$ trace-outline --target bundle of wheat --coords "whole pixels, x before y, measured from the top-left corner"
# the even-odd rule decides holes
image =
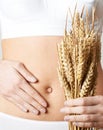
[[[89,25],[88,16],[88,11],[86,11],[86,17],[85,21],[82,17],[82,15],[75,11],[74,15],[72,19],[72,28],[70,32],[67,32],[65,28],[65,34],[62,42],[58,44],[58,51],[59,63],[58,74],[61,85],[64,89],[65,96],[66,100],[71,98],[75,98],[89,96],[93,96],[95,88],[97,76],[97,67],[98,63],[100,60],[100,36],[96,28],[96,30],[95,31],[94,24],[94,17],[95,11],[93,8],[92,21],[92,26]],[[69,123],[69,130],[81,130],[81,128],[73,126],[73,124],[71,123]],[[82,130],[86,130],[86,128],[82,128]],[[88,129],[89,130],[92,128]]]

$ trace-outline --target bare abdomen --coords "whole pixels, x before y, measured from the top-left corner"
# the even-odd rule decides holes
[[[8,113],[8,114],[17,116],[29,119],[42,120],[63,120],[63,114],[60,113],[60,108],[63,107],[64,99],[64,95],[63,90],[60,86],[57,73],[58,62],[57,51],[57,43],[60,42],[62,37],[24,37],[26,38],[22,38],[8,39],[2,40],[2,47],[3,55],[3,59],[20,61],[21,62],[25,64],[25,65],[28,69],[30,71],[38,78],[39,82],[35,84],[31,84],[47,101],[49,106],[48,105],[47,113],[36,116],[34,114],[30,113],[25,113],[20,110],[14,105],[1,97],[0,98],[0,111],[3,112]],[[50,91],[47,90],[49,89]]]

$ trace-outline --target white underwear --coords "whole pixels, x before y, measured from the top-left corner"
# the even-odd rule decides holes
[[[0,130],[68,130],[68,123],[63,121],[40,121],[25,119],[21,118],[8,115],[0,112]]]

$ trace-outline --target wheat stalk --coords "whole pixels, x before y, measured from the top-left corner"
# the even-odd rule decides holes
[[[65,34],[62,42],[58,44],[58,49],[59,63],[58,74],[61,86],[65,89],[64,90],[66,100],[72,98],[83,97],[92,95],[93,97],[95,90],[97,75],[97,67],[98,63],[100,60],[100,36],[98,32],[94,28],[94,23],[95,21],[94,16],[95,10],[93,10],[92,17],[92,27],[90,27],[88,17],[88,12],[86,9],[86,21],[82,18],[83,12],[82,10],[82,14],[79,14],[76,10],[72,19],[72,28],[70,32],[67,32],[65,28]],[[73,124],[71,123],[69,123],[69,130],[81,130],[81,128],[73,126]],[[82,130],[91,130],[91,128],[82,128]]]

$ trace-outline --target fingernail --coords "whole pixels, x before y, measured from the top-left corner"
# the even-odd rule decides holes
[[[29,111],[27,109],[23,108],[22,109],[23,111],[27,113]]]
[[[42,105],[45,107],[47,107],[47,103],[46,102],[42,102]]]
[[[70,118],[67,116],[65,116],[64,119],[66,121],[68,121]]]
[[[37,79],[35,77],[31,77],[30,81],[31,79],[31,82],[37,82]]]
[[[21,109],[22,111],[27,113],[28,111],[28,109],[27,109],[22,106],[18,105]]]
[[[39,110],[41,111],[39,112],[46,113],[46,109],[43,108]]]
[[[32,112],[36,115],[40,114],[38,113],[40,112],[36,110],[32,110]]]

